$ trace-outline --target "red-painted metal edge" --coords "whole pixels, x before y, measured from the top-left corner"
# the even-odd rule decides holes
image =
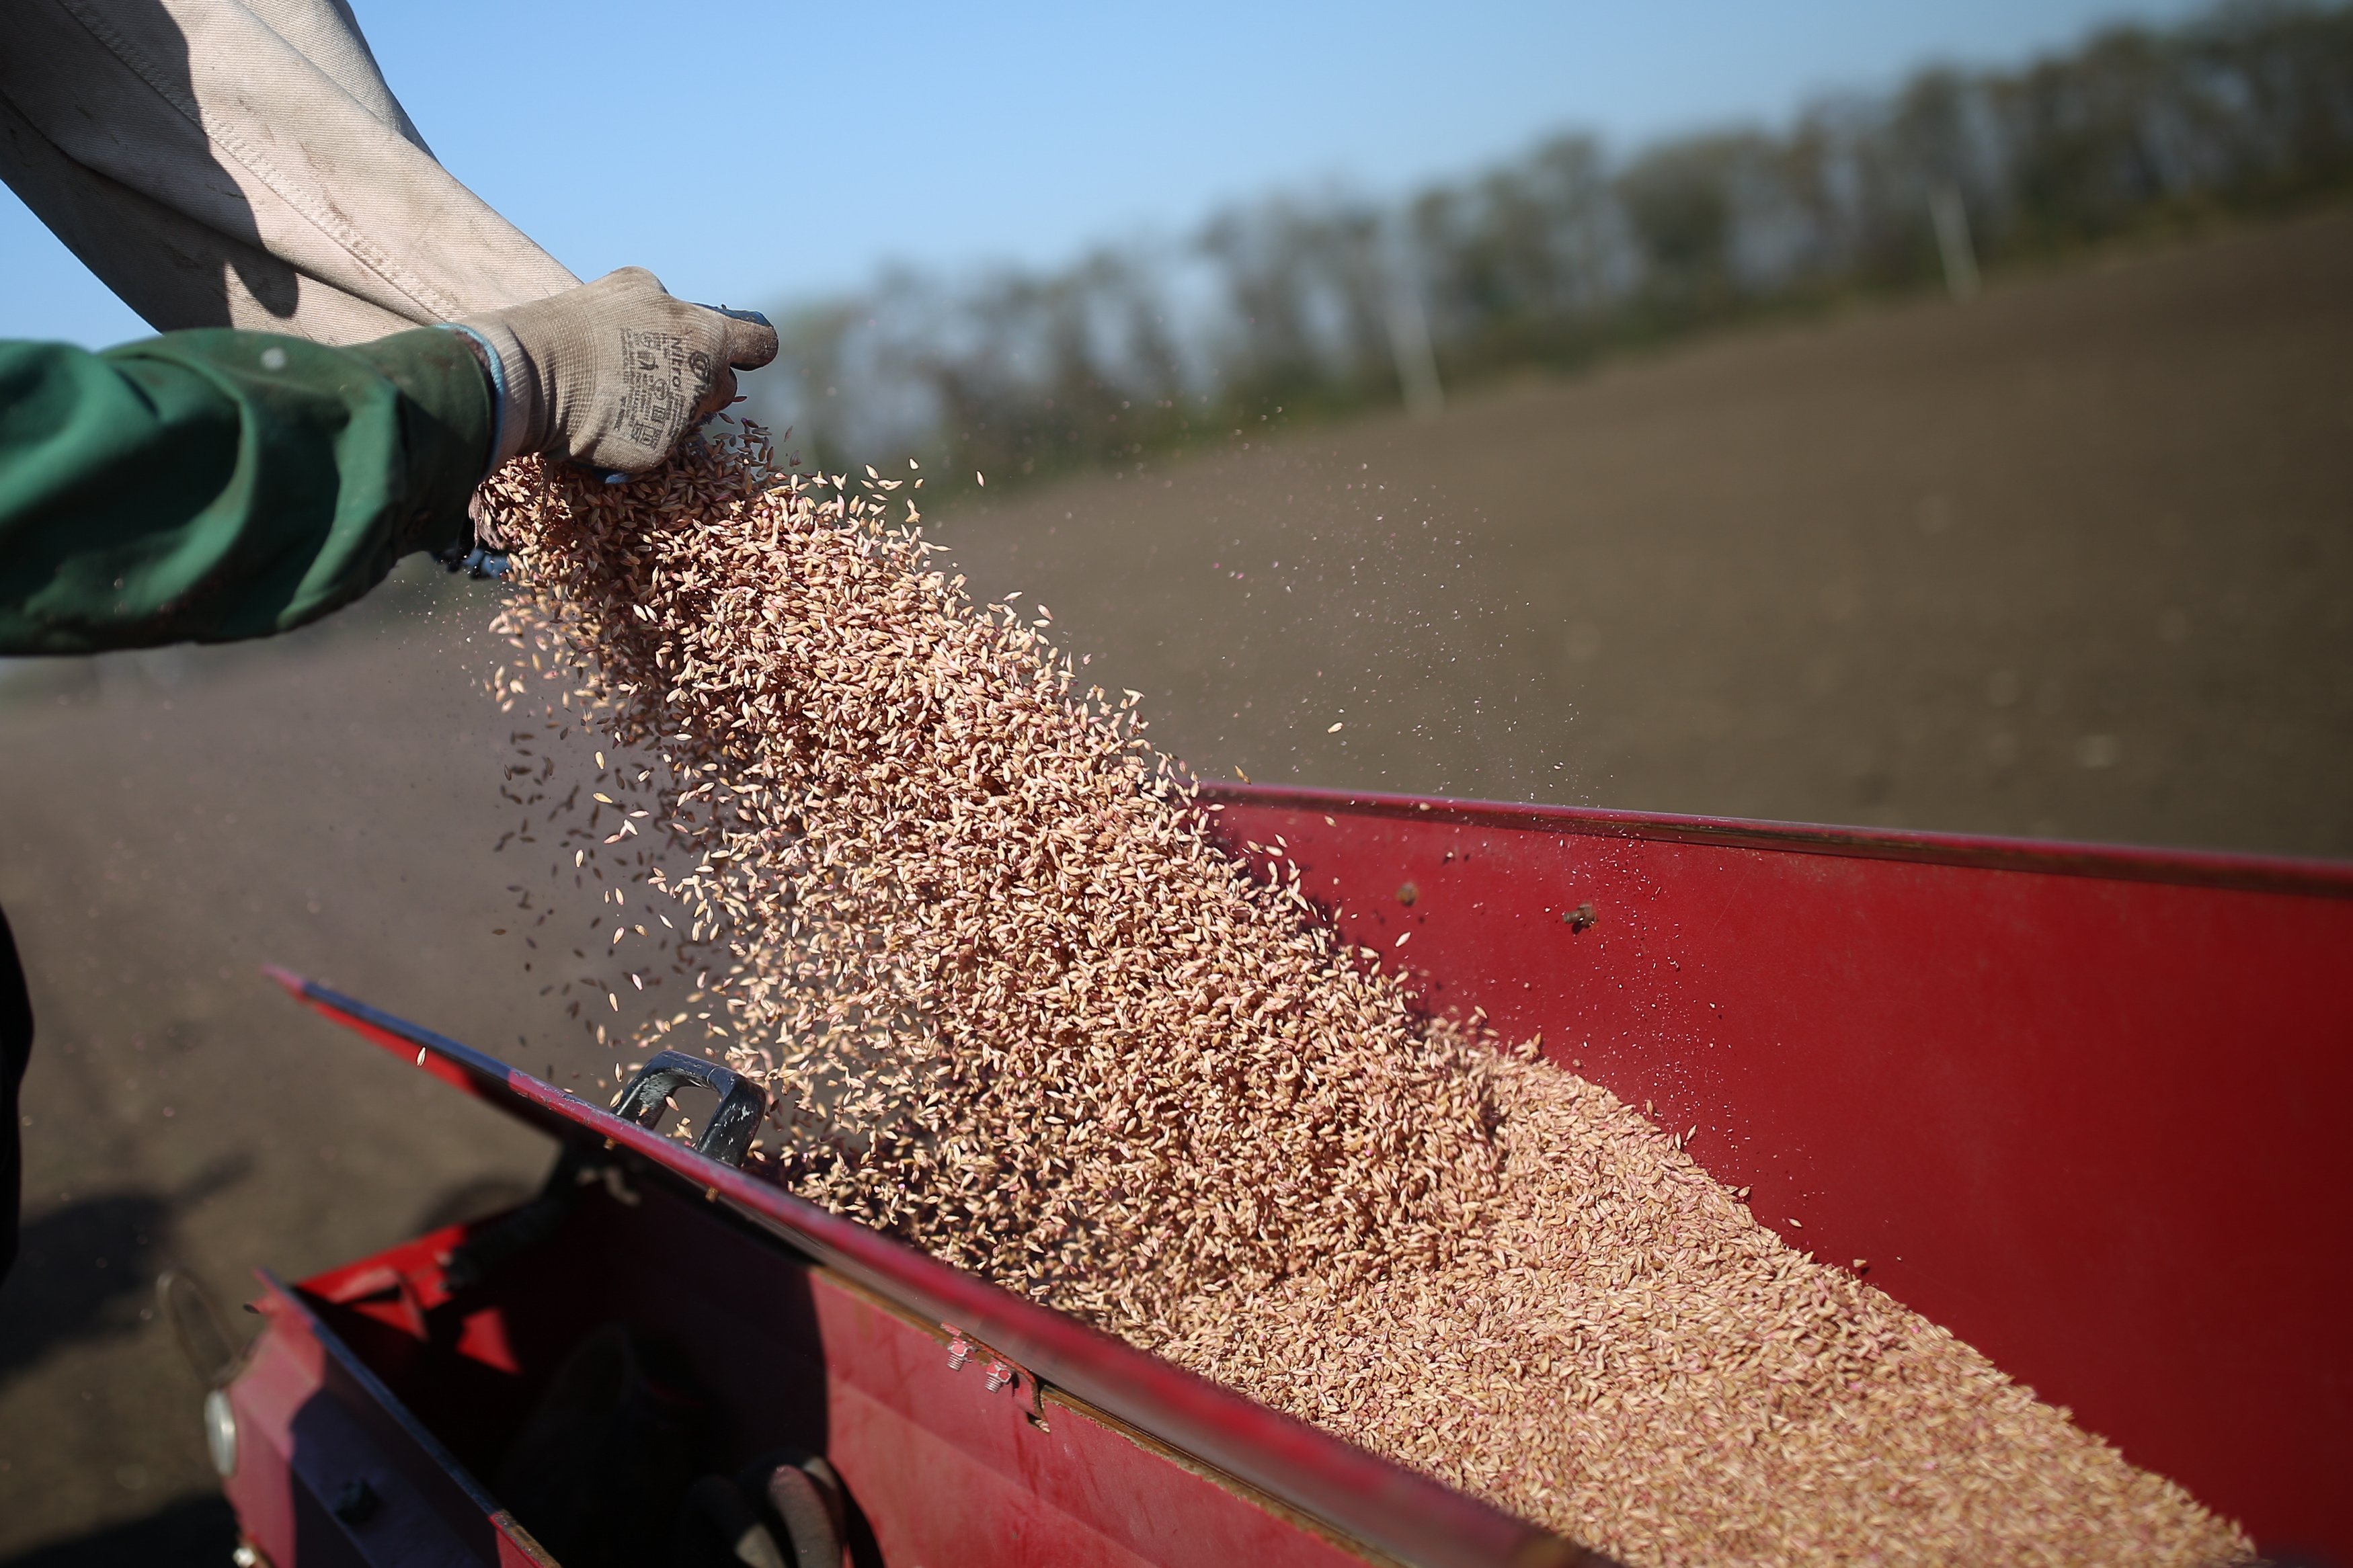
[[[365,1363],[353,1352],[294,1288],[266,1268],[254,1270],[266,1293],[258,1310],[274,1321],[280,1314],[291,1319],[294,1331],[310,1338],[364,1394],[375,1412],[387,1421],[480,1512],[481,1522],[489,1529],[499,1563],[522,1562],[543,1568],[559,1568],[530,1534],[433,1434],[416,1418]],[[331,1500],[319,1498],[322,1508]]]
[[[1398,1560],[1435,1568],[1608,1568],[1609,1560],[1134,1348],[1062,1314],[1031,1302],[595,1106],[494,1058],[272,965],[264,971],[299,1001],[458,1088],[502,1105],[558,1135],[593,1134],[626,1149],[704,1191],[838,1272],[934,1322],[951,1322],[1012,1357],[1038,1377]]]
[[[1304,811],[1345,809],[1354,814],[1530,831],[1664,841],[2259,891],[2353,899],[2353,863],[2130,846],[2065,842],[1956,834],[1461,800],[1429,799],[1398,795],[1204,781],[1198,788],[1201,801]]]

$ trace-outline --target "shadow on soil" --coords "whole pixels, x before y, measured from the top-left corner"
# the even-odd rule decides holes
[[[0,1568],[219,1568],[228,1563],[237,1544],[236,1518],[225,1499],[211,1494],[182,1500],[146,1516],[72,1539],[53,1542],[0,1561]]]
[[[33,1365],[64,1344],[130,1332],[139,1325],[137,1312],[152,1300],[155,1272],[156,1240],[171,1214],[167,1201],[154,1193],[115,1193],[64,1206],[23,1227],[19,1259],[0,1293],[0,1381]]]
[[[67,1344],[134,1331],[153,1301],[156,1275],[169,1259],[171,1225],[175,1212],[237,1184],[248,1173],[248,1163],[232,1161],[206,1173],[180,1192],[121,1191],[67,1204],[22,1226],[18,1259],[0,1289],[0,1384]]]

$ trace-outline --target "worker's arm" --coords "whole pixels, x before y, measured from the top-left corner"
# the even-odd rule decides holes
[[[0,342],[0,655],[72,654],[189,640],[223,641],[290,630],[353,600],[381,580],[403,553],[449,545],[464,529],[467,500],[491,458],[497,415],[491,380],[473,347],[457,333],[427,328],[343,349],[269,334],[212,329],[174,333],[96,354],[58,343]]]
[[[438,164],[381,75],[347,0],[0,0],[0,176],[63,242],[157,331],[230,326],[345,345],[543,299],[575,286],[578,279]]]
[[[95,354],[60,344],[0,343],[0,655],[82,653],[185,640],[223,641],[292,629],[360,596],[408,552],[442,549],[460,537],[469,494],[492,462],[535,452],[626,475],[658,464],[694,423],[734,396],[734,371],[769,363],[777,337],[764,320],[675,300],[648,271],[626,268],[593,283],[445,329],[421,329],[345,348],[227,329],[181,332]]]

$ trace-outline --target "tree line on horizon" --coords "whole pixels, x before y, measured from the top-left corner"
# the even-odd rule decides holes
[[[1182,242],[1098,247],[1066,267],[954,279],[894,268],[861,292],[779,313],[786,350],[752,405],[810,466],[831,469],[913,455],[942,462],[929,492],[969,486],[976,469],[1000,484],[1193,447],[1271,421],[1396,405],[1432,410],[1447,388],[1525,367],[1568,368],[1611,352],[1746,318],[1938,284],[1967,295],[1979,268],[2041,259],[2125,235],[2300,205],[2353,186],[2353,4],[2235,3],[2174,27],[2106,27],[2071,50],[2010,70],[1921,69],[1892,93],[1825,98],[1778,131],[1740,129],[1675,137],[1618,156],[1590,135],[1562,134],[1510,161],[1388,204],[1342,193],[1278,195],[1223,208]]]

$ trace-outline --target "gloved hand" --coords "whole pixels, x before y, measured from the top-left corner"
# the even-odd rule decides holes
[[[456,322],[494,354],[501,404],[494,463],[523,452],[548,452],[603,470],[635,473],[657,465],[692,425],[730,403],[737,394],[734,370],[758,368],[773,361],[779,346],[775,330],[754,312],[729,313],[676,300],[643,268],[624,268],[590,283],[538,300]]]

